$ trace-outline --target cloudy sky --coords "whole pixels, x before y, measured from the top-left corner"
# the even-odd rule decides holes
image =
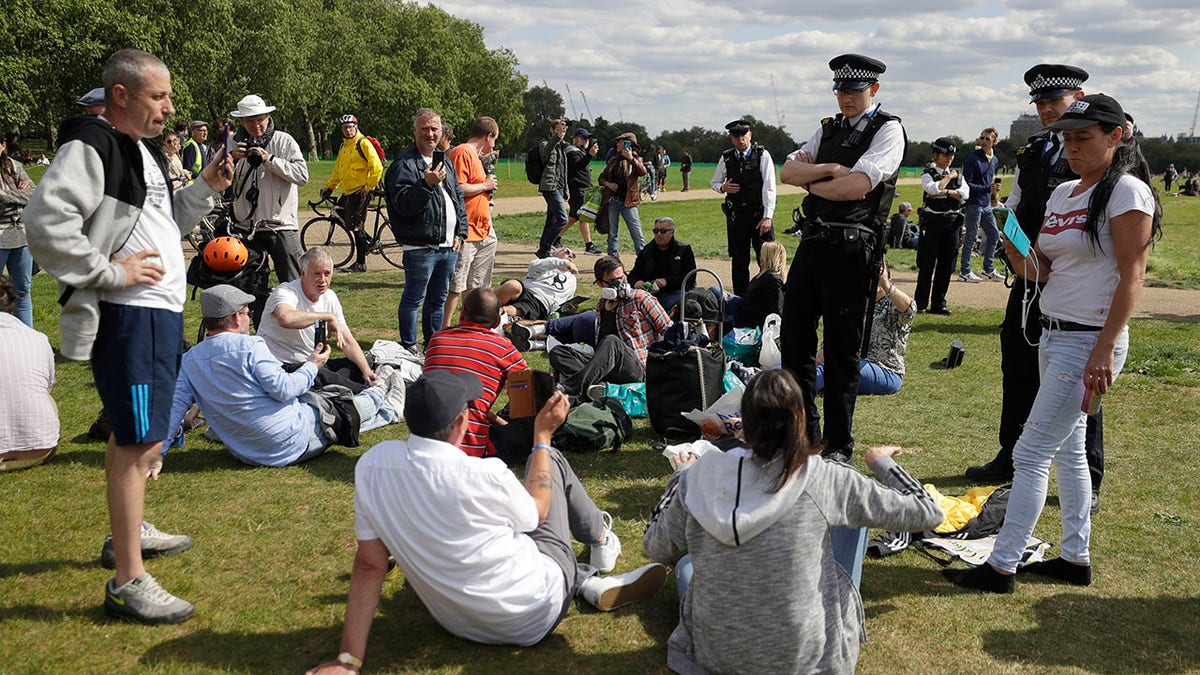
[[[651,133],[698,126],[716,129],[744,114],[782,123],[796,140],[808,138],[821,117],[836,113],[827,61],[842,52],[865,53],[889,65],[876,101],[903,119],[911,140],[929,140],[948,133],[971,139],[985,126],[996,126],[1006,138],[1010,121],[1023,112],[1033,112],[1021,74],[1038,62],[1072,63],[1091,72],[1085,90],[1115,96],[1149,136],[1185,133],[1192,124],[1200,86],[1200,14],[1195,0],[1025,0],[937,2],[924,0],[749,0],[737,8],[708,0],[671,0],[590,2],[534,0],[482,3],[472,0],[444,0],[433,3],[456,16],[482,24],[488,47],[512,49],[532,86],[545,82],[563,96],[568,116],[589,117],[581,95],[585,95],[593,116],[641,122]]]

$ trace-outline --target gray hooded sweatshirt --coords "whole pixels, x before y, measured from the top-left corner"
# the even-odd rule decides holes
[[[680,606],[680,621],[668,641],[668,667],[679,673],[853,673],[865,631],[861,599],[848,574],[834,559],[828,533],[833,527],[877,527],[895,531],[915,531],[933,528],[944,519],[941,510],[922,486],[889,457],[880,458],[873,468],[886,487],[848,466],[813,456],[776,492],[770,492],[780,463],[761,464],[742,448],[728,453],[709,452],[688,468],[674,473],[644,535],[643,548],[650,559],[672,564],[690,552],[695,573]]]

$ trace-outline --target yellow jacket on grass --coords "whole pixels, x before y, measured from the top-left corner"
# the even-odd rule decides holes
[[[325,187],[332,190],[339,188],[345,194],[357,192],[365,187],[369,190],[378,186],[383,172],[382,162],[370,141],[360,132],[352,138],[344,140],[338,154],[332,174]]]

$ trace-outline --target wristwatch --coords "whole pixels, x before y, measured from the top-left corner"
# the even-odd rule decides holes
[[[362,660],[354,656],[349,652],[341,652],[336,659],[341,664],[357,668],[361,668],[363,664]]]

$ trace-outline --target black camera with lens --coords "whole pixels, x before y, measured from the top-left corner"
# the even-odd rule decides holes
[[[265,152],[266,142],[266,136],[262,137],[248,137],[241,141],[244,145],[246,153],[245,158],[246,162],[252,167],[257,167],[262,164],[265,158],[265,154],[249,152],[254,148],[263,148]]]

